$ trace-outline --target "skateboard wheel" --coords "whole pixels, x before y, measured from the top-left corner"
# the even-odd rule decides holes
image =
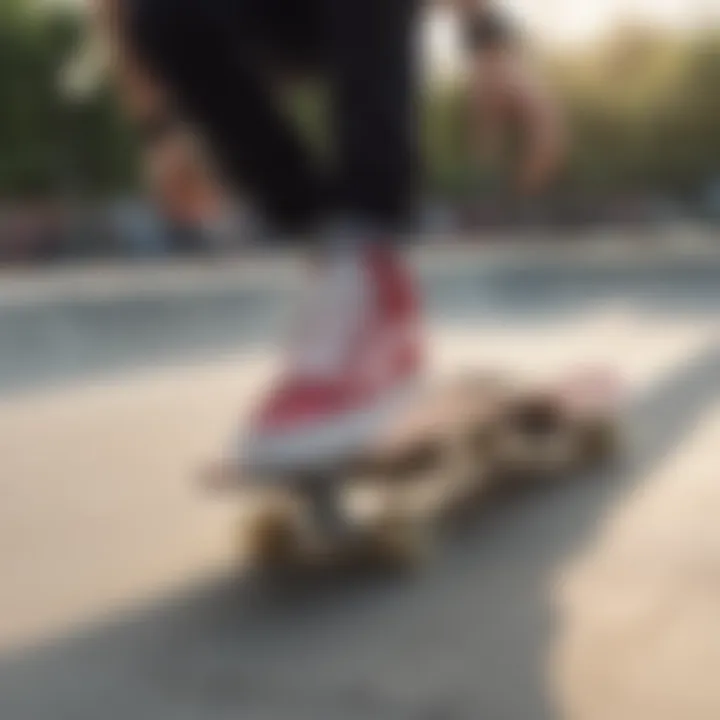
[[[564,415],[560,406],[551,396],[539,395],[535,397],[529,397],[522,399],[508,409],[508,422],[514,431],[525,436],[535,438],[544,438],[556,435],[561,432],[566,424]]]
[[[432,534],[428,525],[412,519],[397,517],[388,517],[383,519],[375,529],[371,541],[373,559],[383,567],[395,570],[409,570],[417,568],[426,563],[429,558],[432,547]]]
[[[299,535],[296,519],[287,508],[278,506],[271,506],[258,511],[256,515],[243,523],[240,533],[241,537],[240,544],[254,566],[265,568],[280,568],[295,564],[299,560],[301,539]]]
[[[496,469],[501,477],[501,484],[509,489],[552,480],[563,475],[575,466],[578,455],[577,440],[570,427],[558,428],[555,434],[544,437],[530,437],[517,432],[507,431],[500,437],[498,443]]]
[[[573,466],[576,453],[575,429],[554,397],[544,393],[521,397],[510,403],[503,413],[503,418],[496,434],[496,448],[497,462],[504,477],[509,476],[520,483],[535,480],[544,480],[562,473]]]

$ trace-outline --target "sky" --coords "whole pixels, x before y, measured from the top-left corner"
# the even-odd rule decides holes
[[[549,38],[555,38],[561,41],[584,41],[621,19],[631,19],[677,27],[692,25],[705,21],[707,15],[714,15],[716,21],[720,19],[720,3],[716,0],[574,0],[506,0],[507,4],[511,7],[539,32]]]

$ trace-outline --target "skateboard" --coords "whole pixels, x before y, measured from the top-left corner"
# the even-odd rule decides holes
[[[246,511],[238,526],[238,549],[251,567],[264,572],[333,567],[362,564],[399,571],[421,567],[431,556],[443,524],[460,514],[475,510],[494,492],[552,478],[604,461],[618,450],[618,402],[609,390],[611,383],[598,375],[576,374],[552,383],[529,383],[487,372],[474,372],[423,387],[407,407],[381,426],[361,452],[330,469],[287,473],[281,477],[255,477],[234,463],[218,463],[203,474],[206,487],[239,496]]]
[[[203,481],[207,487],[239,496],[247,510],[239,525],[238,547],[251,566],[265,571],[328,567],[358,563],[398,570],[419,567],[431,556],[441,519],[471,497],[477,496],[488,479],[483,464],[484,454],[476,451],[476,437],[498,403],[493,380],[476,377],[440,382],[421,388],[406,408],[380,427],[363,451],[330,470],[287,474],[283,477],[254,477],[232,463],[221,463],[204,472]]]

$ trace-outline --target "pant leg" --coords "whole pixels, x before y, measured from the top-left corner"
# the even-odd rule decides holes
[[[417,164],[418,115],[417,111],[416,0],[321,0],[326,26],[330,78],[334,102],[333,120],[337,138],[337,190],[341,211],[358,220],[390,228],[403,227],[413,214]]]
[[[142,58],[167,87],[183,116],[196,125],[228,180],[249,194],[269,220],[287,229],[301,229],[313,223],[324,210],[327,201],[324,179],[290,125],[275,106],[262,45],[272,33],[267,23],[285,23],[284,19],[268,17],[268,0],[132,0],[128,29],[129,38]]]

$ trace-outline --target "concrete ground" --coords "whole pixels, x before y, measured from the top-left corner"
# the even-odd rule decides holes
[[[282,294],[243,278],[203,281],[151,293],[135,279],[127,292],[120,278],[111,295],[65,286],[61,296],[36,279],[39,295],[21,283],[5,293],[0,313],[0,719],[12,720],[256,718],[325,720],[439,719],[712,720],[720,716],[720,693],[714,678],[720,663],[720,545],[715,450],[720,434],[720,357],[717,344],[720,270],[706,262],[628,264],[613,256],[593,265],[531,262],[427,262],[424,271],[431,313],[435,372],[450,372],[482,363],[544,374],[584,361],[609,362],[627,379],[633,448],[623,466],[490,509],[444,544],[435,563],[419,576],[402,580],[355,578],[264,591],[243,580],[232,563],[230,540],[236,508],[203,496],[192,483],[194,469],[215,452],[272,371],[273,357],[266,349],[282,315]]]

